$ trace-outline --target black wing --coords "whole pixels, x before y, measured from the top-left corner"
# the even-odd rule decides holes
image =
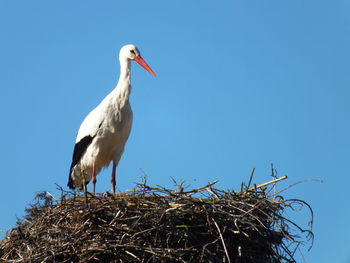
[[[91,143],[94,137],[93,137],[89,135],[84,137],[80,140],[80,141],[76,143],[74,148],[72,162],[70,169],[69,177],[67,186],[72,189],[75,189],[71,175],[72,171],[74,167],[80,160],[83,154]]]

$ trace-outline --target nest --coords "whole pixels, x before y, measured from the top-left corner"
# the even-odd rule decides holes
[[[269,194],[270,190],[259,187],[249,188],[243,186],[240,192],[218,190],[214,188],[212,183],[198,189],[187,191],[179,184],[176,191],[160,187],[150,187],[144,182],[131,191],[116,195],[107,194],[95,195],[78,195],[74,192],[62,191],[61,199],[54,201],[51,195],[46,192],[38,194],[33,205],[26,210],[26,216],[17,225],[0,243],[0,262],[141,262],[210,262],[253,263],[295,262],[294,253],[303,240],[301,233],[312,235],[311,229],[305,230],[283,216],[285,210],[291,208],[296,204],[309,206],[302,200],[288,200]]]

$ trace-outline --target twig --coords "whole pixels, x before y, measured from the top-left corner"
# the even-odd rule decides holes
[[[249,189],[253,176],[255,169],[255,167],[253,167],[251,172],[247,187],[247,189]]]
[[[325,181],[318,179],[304,179],[306,180],[301,180],[288,186],[285,188],[277,192],[276,194],[278,194],[298,184],[306,182],[313,181],[322,183]]]
[[[277,174],[275,174],[275,170],[272,163],[271,164],[271,176],[273,180],[277,178]],[[274,194],[273,198],[276,199],[276,183],[274,183],[273,190],[274,190]]]
[[[222,234],[220,229],[218,225],[214,219],[212,218],[213,221],[219,233],[220,237],[221,240],[225,251],[225,253],[229,263],[231,262],[230,259],[230,257],[227,250]]]
[[[283,180],[287,178],[286,174],[285,176],[283,176],[281,177],[268,182],[255,186],[247,190],[249,191],[253,191],[260,188],[260,189],[265,187],[266,186],[277,182]]]

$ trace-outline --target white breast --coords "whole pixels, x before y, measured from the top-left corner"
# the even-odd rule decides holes
[[[131,131],[133,115],[129,100],[124,101],[119,97],[115,98],[116,96],[112,93],[103,100],[84,120],[79,130],[76,141],[78,142],[87,134],[87,130],[95,132],[89,134],[93,137],[92,143],[88,146],[79,163],[74,169],[75,177],[81,177],[80,172],[84,170],[85,180],[87,181],[91,180],[93,164],[95,162],[96,175],[100,172],[102,168],[107,167],[113,160],[117,165],[124,151],[124,147]]]

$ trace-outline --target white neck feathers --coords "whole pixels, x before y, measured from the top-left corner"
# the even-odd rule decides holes
[[[123,56],[120,56],[119,61],[120,59],[120,75],[118,83],[115,89],[115,95],[119,105],[121,107],[128,101],[131,90],[130,72],[131,66],[131,60]]]

